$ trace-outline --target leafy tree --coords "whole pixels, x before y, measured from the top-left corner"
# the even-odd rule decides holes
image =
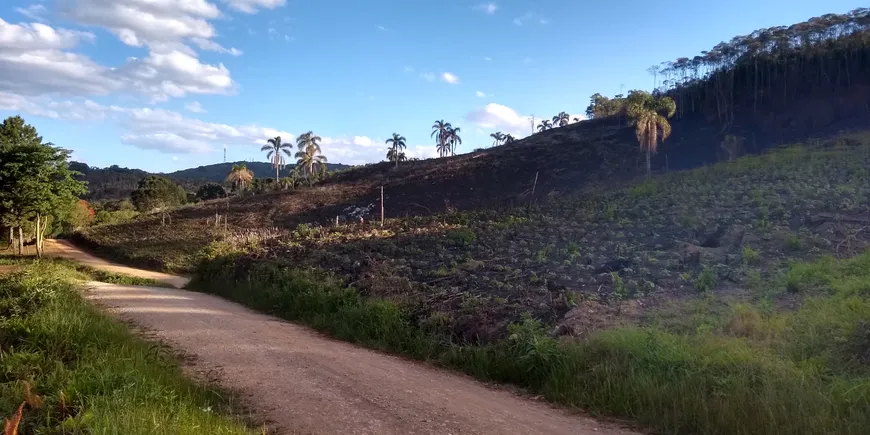
[[[400,160],[405,161],[405,155],[403,151],[406,147],[406,138],[396,133],[393,133],[392,137],[386,140],[385,144],[391,145],[391,147],[387,154],[387,159],[390,161],[395,161],[397,167]]]
[[[137,188],[131,195],[131,201],[139,212],[149,212],[157,210],[165,211],[165,209],[178,206],[184,204],[187,198],[184,190],[172,180],[161,176],[151,175],[141,180],[138,184]]]
[[[230,183],[233,189],[237,192],[241,192],[251,183],[254,178],[254,173],[243,163],[238,164],[234,164],[230,172],[227,176],[226,181]]]
[[[451,123],[440,120],[436,120],[432,127],[433,130],[429,137],[436,137],[436,148],[440,157],[443,157],[450,153],[451,149],[449,142],[451,135],[452,126]]]
[[[321,142],[321,138],[310,131],[299,136],[297,139],[298,152],[294,155],[297,160],[297,166],[302,168],[306,176],[310,180],[313,175],[325,172],[327,159],[322,153],[319,142]]]
[[[226,189],[218,183],[208,183],[203,185],[197,190],[196,194],[196,198],[201,201],[211,200],[226,197],[227,195]]]
[[[515,142],[516,140],[512,135],[508,134],[504,136],[504,144],[509,144]]]
[[[77,199],[76,197],[86,192],[85,183],[74,179],[75,172],[69,169],[68,160],[70,151],[57,147],[50,143],[43,143],[35,128],[26,124],[20,116],[7,118],[0,126],[0,218],[5,226],[10,229],[10,243],[16,227],[18,231],[18,242],[19,254],[23,251],[23,227],[32,228],[38,256],[42,254],[44,235],[49,225],[61,215],[63,209]]]
[[[282,152],[289,157],[292,157],[292,144],[286,143],[282,143],[281,137],[279,136],[267,140],[268,144],[262,147],[260,151],[268,151],[267,158],[270,159],[272,165],[275,169],[275,182],[278,182],[280,169],[286,164]]]
[[[552,121],[555,126],[557,123],[559,127],[563,127],[568,125],[570,121],[570,115],[563,111],[557,115],[552,118]]]
[[[541,123],[537,126],[539,132],[543,132],[544,131],[552,128],[552,123],[548,120],[545,119],[541,121]]]
[[[647,176],[651,173],[650,155],[656,151],[659,141],[663,141],[669,137],[671,129],[668,119],[675,115],[676,108],[675,103],[669,96],[656,97],[646,91],[633,91],[628,95],[627,113],[631,122],[636,128],[636,135],[641,147],[646,153]]]

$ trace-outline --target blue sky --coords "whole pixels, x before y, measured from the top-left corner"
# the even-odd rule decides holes
[[[435,119],[444,119],[462,127],[462,152],[492,144],[488,134],[497,130],[520,136],[529,134],[527,115],[551,117],[561,111],[582,115],[591,94],[652,87],[648,66],[701,52],[721,41],[764,27],[793,24],[828,12],[842,13],[864,5],[853,0],[819,0],[709,2],[677,0],[657,4],[632,0],[603,2],[559,1],[370,0],[325,2],[286,0],[3,0],[0,10],[0,118],[20,113],[48,140],[74,151],[74,158],[100,167],[115,164],[155,171],[168,171],[222,161],[225,145],[228,160],[266,160],[258,146],[277,134],[286,141],[310,129],[324,138],[323,150],[330,162],[354,164],[382,160],[387,149],[383,141],[395,131],[408,138],[408,155],[422,158],[436,155],[430,128]]]

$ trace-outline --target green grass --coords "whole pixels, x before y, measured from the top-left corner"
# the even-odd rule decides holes
[[[0,414],[10,416],[25,398],[25,382],[41,399],[40,407],[25,406],[20,433],[115,434],[252,434],[239,419],[226,416],[231,411],[227,398],[215,391],[200,387],[185,378],[175,360],[161,347],[138,339],[123,325],[85,302],[79,294],[77,284],[81,272],[53,262],[37,262],[0,278]]]
[[[54,264],[66,268],[70,272],[74,271],[78,273],[74,277],[81,280],[87,280],[124,285],[136,285],[156,287],[163,287],[174,288],[170,285],[150,278],[144,278],[110,272],[86,266],[69,259],[59,258],[38,258],[31,256],[0,255],[0,265],[28,265],[37,263],[48,264]]]
[[[736,306],[720,320],[721,326],[698,334],[676,334],[657,328],[620,328],[596,333],[584,342],[563,342],[549,337],[545,327],[530,317],[510,327],[509,338],[485,346],[453,344],[434,321],[414,319],[410,309],[389,301],[363,297],[334,277],[315,270],[297,270],[285,264],[263,261],[244,262],[231,255],[204,262],[191,286],[212,292],[290,320],[297,320],[342,339],[455,368],[482,379],[516,384],[545,395],[550,401],[584,408],[592,412],[627,417],[661,432],[673,434],[863,434],[870,423],[870,332],[866,323],[870,316],[870,253],[844,262],[828,259],[813,264],[793,266],[792,271],[814,270],[807,282],[830,293],[810,300],[797,312],[764,314],[752,307]]]

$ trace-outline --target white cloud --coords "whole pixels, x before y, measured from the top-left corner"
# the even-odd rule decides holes
[[[187,38],[200,38],[209,39],[215,36],[215,29],[207,20],[219,18],[221,14],[215,5],[205,0],[188,0],[184,1],[164,0],[66,0],[73,4],[63,9],[66,16],[83,24],[99,26],[109,29],[125,44],[135,46],[147,45],[156,42],[177,42]]]
[[[197,100],[192,102],[185,105],[185,109],[191,112],[196,113],[205,113],[206,111]]]
[[[95,36],[91,33],[62,29],[56,30],[48,25],[36,23],[11,24],[0,18],[0,53],[69,49],[76,46],[83,40],[93,41]]]
[[[432,145],[419,145],[409,146],[405,151],[406,156],[409,158],[416,158],[421,159],[434,158],[439,156],[436,148],[434,144]]]
[[[223,2],[228,4],[232,8],[245,13],[252,14],[261,9],[273,9],[285,5],[286,0],[223,0]]]
[[[34,21],[41,22],[45,22],[44,14],[47,14],[47,9],[44,5],[40,4],[34,4],[24,8],[19,7],[15,10],[22,15]]]
[[[475,5],[474,9],[478,10],[490,15],[494,14],[499,8],[497,4],[493,2],[488,2],[490,3],[486,3]]]
[[[406,66],[403,71],[406,73],[410,73],[415,71],[415,68],[414,68],[410,66]]]
[[[514,19],[513,24],[520,26],[533,21],[537,21],[539,24],[546,25],[549,21],[545,18],[535,13],[529,12]]]
[[[125,66],[118,71],[129,87],[150,96],[153,101],[167,101],[170,97],[176,98],[191,94],[234,94],[235,85],[227,68],[220,64],[216,66],[201,63],[194,55],[177,50],[170,50],[165,52],[153,52],[143,59],[131,58]]]
[[[459,77],[454,74],[449,72],[446,72],[442,73],[441,78],[444,82],[451,84],[458,84],[459,82]]]
[[[520,116],[514,109],[500,104],[490,103],[483,107],[472,111],[466,115],[466,119],[481,128],[488,130],[496,129],[512,135],[517,138],[525,137],[531,133],[530,116]]]
[[[424,79],[430,81],[434,81],[436,77],[435,76],[434,74],[430,72],[425,72],[427,73],[423,73],[419,76]]]
[[[476,94],[477,97],[482,98],[486,97],[487,95],[483,92],[478,90],[475,94]]]
[[[203,50],[212,51],[222,53],[230,54],[234,56],[239,56],[243,54],[242,51],[235,48],[231,48],[227,49],[216,42],[209,39],[202,38],[198,37],[195,37],[190,39],[191,42],[199,48]]]
[[[0,91],[14,92],[19,95],[38,95],[52,93],[60,93],[74,95],[106,94],[122,87],[121,81],[106,68],[96,64],[86,57],[81,55],[64,51],[77,45],[82,41],[92,41],[95,37],[90,33],[55,28],[39,23],[14,25],[0,19]]]
[[[484,57],[484,60],[488,62],[492,60],[492,58],[490,57]]]
[[[386,31],[387,29],[383,26],[380,25],[376,27],[378,28],[378,29],[382,31]]]

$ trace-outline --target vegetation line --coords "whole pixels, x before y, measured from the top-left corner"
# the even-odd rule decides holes
[[[581,407],[593,412],[628,417],[667,434],[816,434],[820,433],[861,434],[870,422],[870,373],[845,370],[834,365],[840,356],[835,336],[823,336],[837,322],[850,322],[870,313],[870,302],[839,286],[859,280],[870,286],[870,258],[870,252],[852,261],[827,260],[802,266],[801,277],[813,276],[812,284],[836,289],[838,297],[820,299],[795,313],[766,318],[751,310],[738,312],[747,329],[763,334],[785,322],[814,332],[780,330],[775,344],[764,347],[746,339],[708,334],[682,335],[655,328],[618,328],[597,333],[582,342],[562,342],[549,336],[543,325],[527,316],[523,322],[511,326],[509,338],[486,345],[458,344],[445,334],[437,316],[421,322],[394,302],[361,296],[354,288],[345,287],[339,279],[316,269],[302,270],[278,261],[244,261],[236,254],[216,256],[203,263],[190,287],[214,293],[286,319],[300,321],[338,338],[458,369],[481,379],[516,384],[540,393],[553,402]],[[802,360],[798,349],[814,353],[814,366]],[[853,316],[828,317],[836,311],[852,310]]]
[[[78,291],[79,272],[60,262],[39,261],[11,274],[0,277],[0,356],[4,369],[0,374],[0,415],[9,417],[22,416],[17,433],[170,434],[252,434],[238,418],[228,416],[232,412],[231,403],[219,392],[201,387],[184,378],[178,365],[162,346],[148,343],[134,336],[125,326],[84,301]],[[15,413],[23,402],[21,414]]]

